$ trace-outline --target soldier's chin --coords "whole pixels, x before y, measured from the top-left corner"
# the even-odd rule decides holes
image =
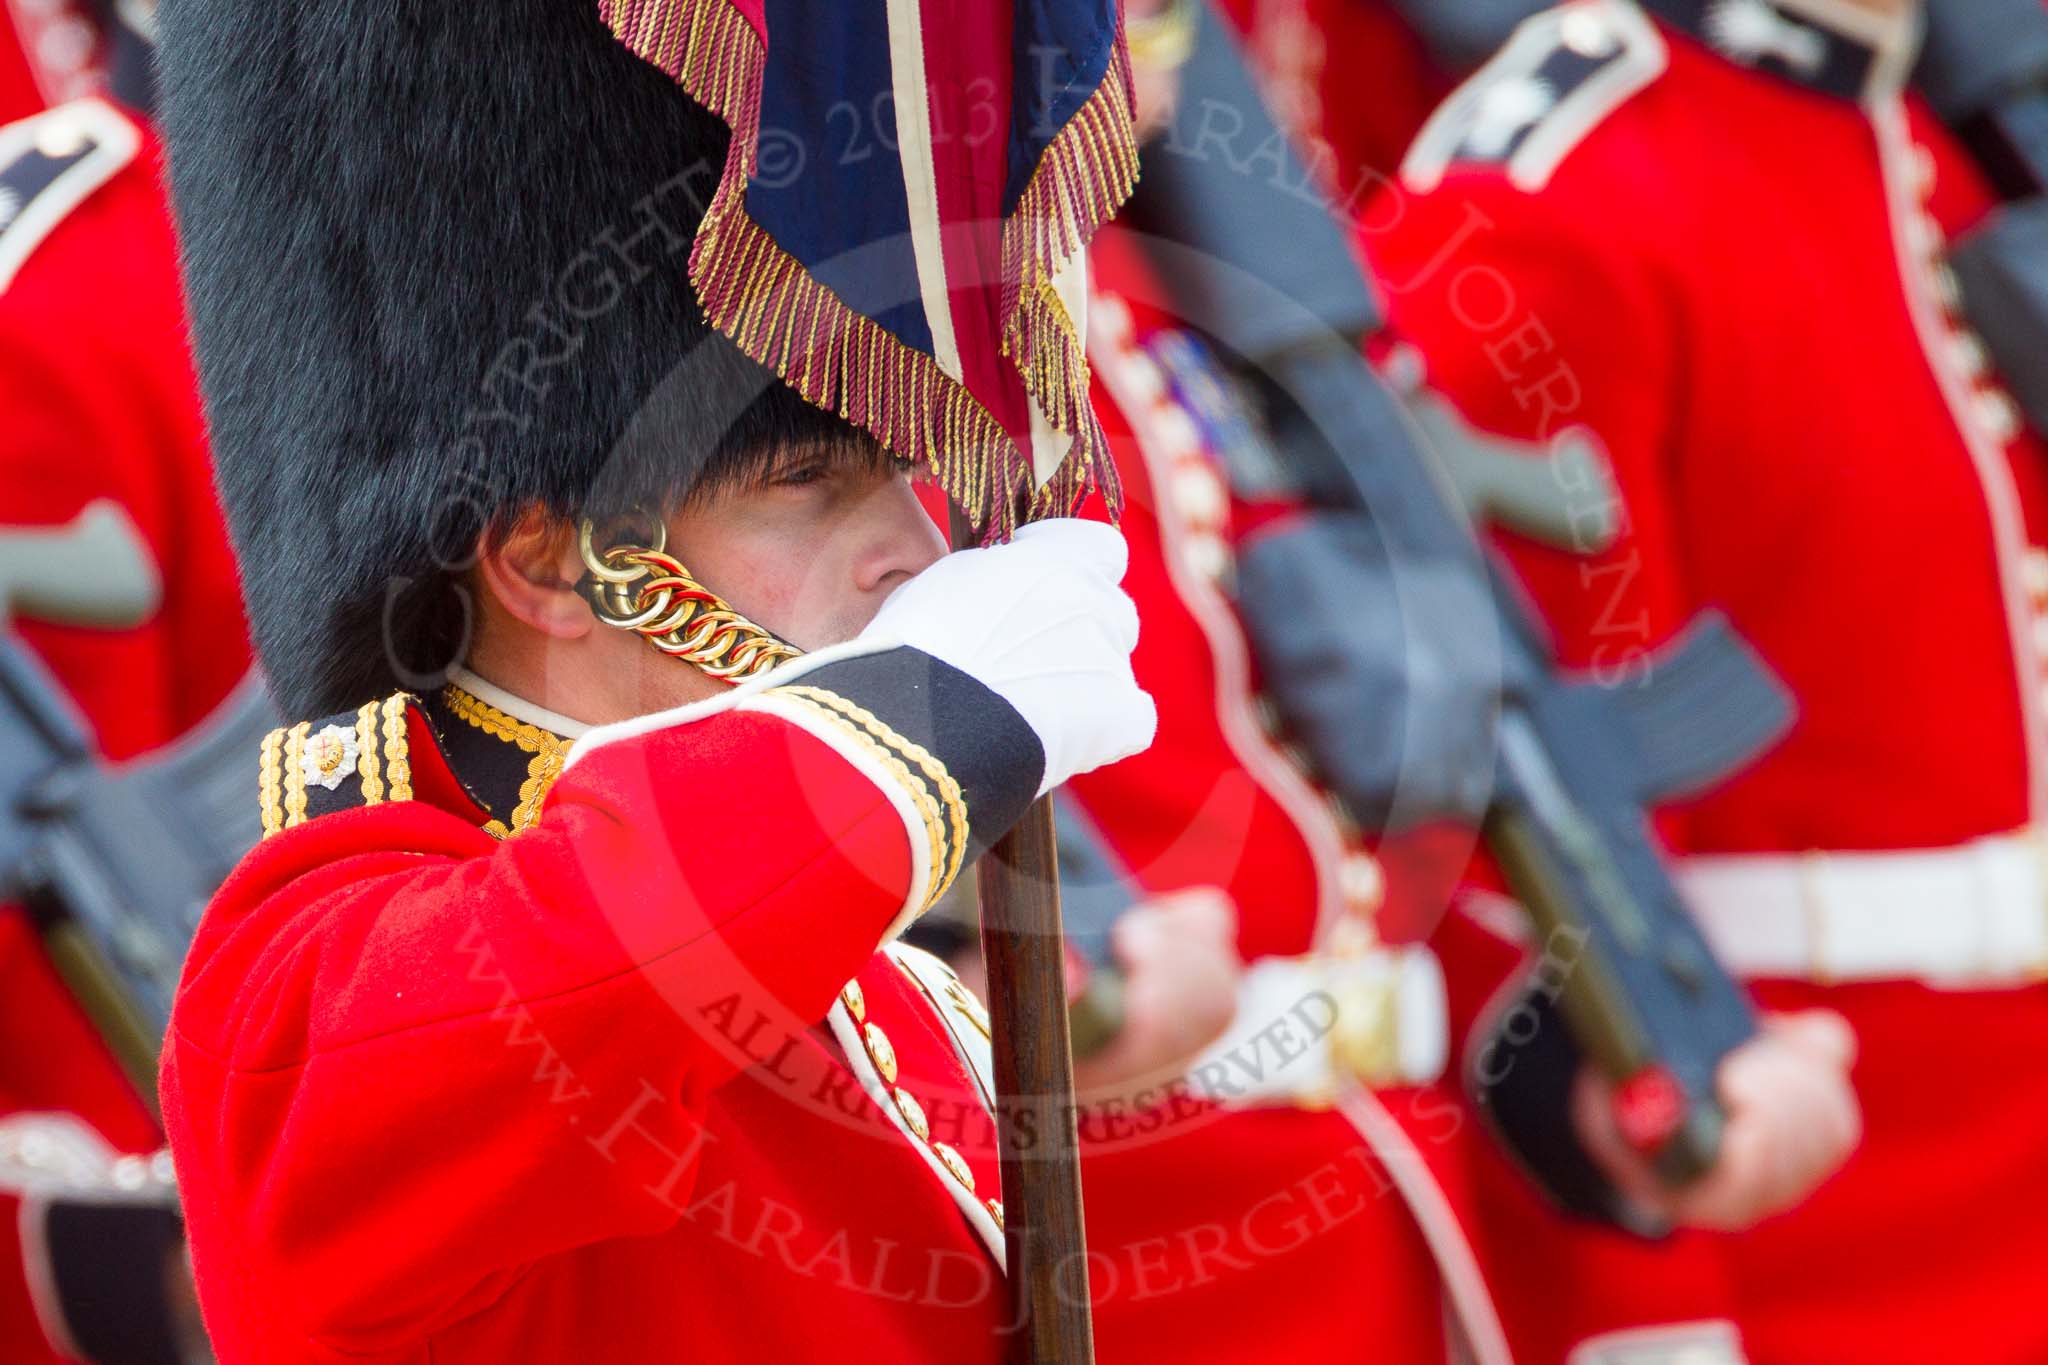
[[[879,610],[879,603],[834,614],[830,619],[823,622],[791,624],[786,631],[778,624],[763,620],[760,624],[784,640],[807,653],[850,641],[860,635]]]

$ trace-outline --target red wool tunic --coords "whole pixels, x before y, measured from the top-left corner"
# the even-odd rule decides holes
[[[1685,1237],[1655,1248],[1559,1221],[1497,1171],[1492,1203],[1506,1309],[1524,1361],[1555,1361],[1601,1331],[1686,1320],[1734,1321],[1755,1362],[2048,1359],[2048,1323],[2031,1306],[2048,1262],[2048,1229],[2027,1193],[2048,1184],[2048,1010],[2036,825],[2044,813],[2042,457],[1964,320],[1944,252],[1992,203],[1958,145],[1902,85],[1912,61],[1910,25],[1887,26],[1856,5],[1807,0],[1753,6],[1744,25],[1673,0],[1669,24],[1622,0],[1594,0],[1540,18],[1426,128],[1366,240],[1400,331],[1425,357],[1429,380],[1483,427],[1538,440],[1583,423],[1610,454],[1627,522],[1615,544],[1579,555],[1505,539],[1570,661],[1622,686],[1655,668],[1654,650],[1700,608],[1723,610],[1790,686],[1800,713],[1791,737],[1740,777],[1668,818],[1683,885],[1715,944],[1768,1006],[1840,1009],[1858,1030],[1866,1140],[1845,1171],[1803,1207],[1736,1238]],[[1655,1332],[1609,1343],[1648,1347]]]
[[[401,698],[279,735],[264,757],[268,836],[210,906],[189,962],[164,1061],[162,1089],[206,1317],[223,1363],[706,1359],[841,1360],[850,1342],[879,1360],[996,1361],[1002,1312],[1000,1204],[987,1096],[985,1017],[933,958],[880,943],[932,900],[964,855],[964,803],[999,828],[1029,800],[1039,758],[1026,728],[981,728],[948,796],[946,745],[916,733],[932,768],[915,763],[881,693],[835,682],[834,668],[883,669],[913,654],[899,649],[811,671],[802,690],[764,689],[586,736],[537,807],[528,798],[567,744],[486,705]],[[966,715],[1007,711],[992,693],[944,669],[971,693]]]

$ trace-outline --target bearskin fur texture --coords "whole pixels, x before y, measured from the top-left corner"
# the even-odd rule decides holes
[[[535,504],[566,515],[668,505],[704,476],[741,469],[785,444],[850,438],[840,421],[803,403],[706,325],[685,274],[689,245],[724,159],[724,126],[610,37],[590,0],[164,0],[159,16],[162,120],[218,483],[240,560],[252,626],[274,691],[288,714],[323,715],[401,687],[431,687],[462,657],[471,613],[464,579],[479,532]]]

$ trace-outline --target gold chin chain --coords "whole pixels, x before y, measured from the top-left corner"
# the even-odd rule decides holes
[[[679,560],[666,553],[666,529],[654,519],[654,545],[619,544],[599,553],[595,547],[595,524],[587,518],[580,525],[579,551],[587,572],[577,587],[602,623],[640,634],[659,650],[693,664],[708,675],[729,683],[745,680],[798,656],[803,652],[751,621],[691,576]]]

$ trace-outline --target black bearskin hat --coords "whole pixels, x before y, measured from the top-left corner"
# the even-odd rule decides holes
[[[279,703],[294,715],[327,714],[399,688],[432,686],[465,650],[471,610],[463,579],[477,536],[488,526],[536,503],[565,516],[668,506],[704,476],[738,471],[784,445],[853,439],[850,428],[798,399],[706,325],[686,274],[689,247],[725,156],[725,127],[611,37],[589,0],[163,0],[159,14],[162,120],[218,483],[237,551],[253,631]]]

